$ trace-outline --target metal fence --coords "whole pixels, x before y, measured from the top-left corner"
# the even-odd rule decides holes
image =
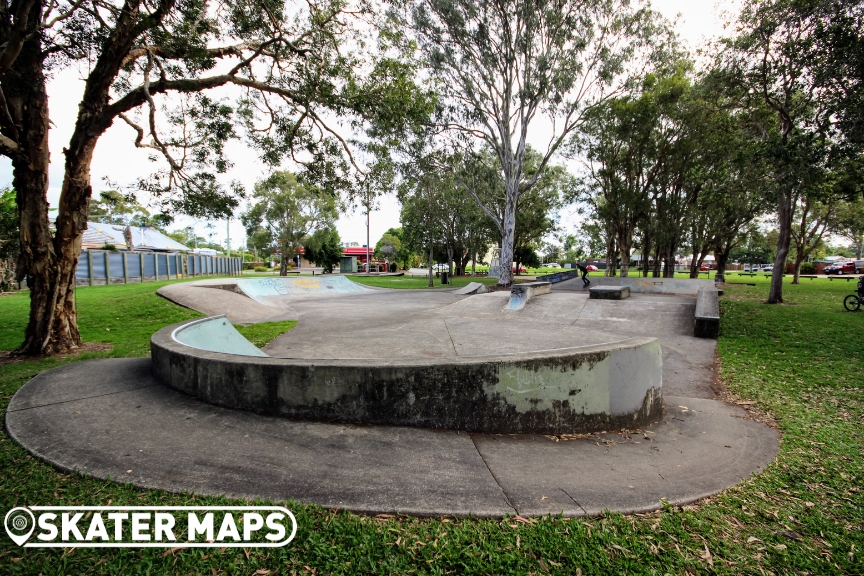
[[[192,254],[90,250],[84,250],[81,254],[76,271],[76,285],[96,285],[134,283],[175,279],[191,276],[232,276],[241,274],[241,259],[237,257],[218,257]]]

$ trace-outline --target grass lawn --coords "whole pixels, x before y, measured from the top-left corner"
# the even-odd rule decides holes
[[[654,514],[577,519],[558,518],[481,520],[461,519],[372,518],[288,502],[300,523],[296,539],[285,548],[269,550],[205,549],[172,550],[148,549],[21,549],[4,536],[0,542],[0,574],[579,574],[725,574],[864,574],[864,349],[864,313],[845,313],[841,299],[854,287],[822,279],[784,288],[787,305],[766,306],[768,279],[744,279],[758,286],[730,285],[721,301],[722,323],[718,350],[722,375],[734,395],[773,418],[783,435],[780,456],[767,470],[714,497],[691,506],[668,507]],[[232,505],[238,501],[170,494],[60,472],[33,458],[2,432],[0,446],[0,513],[19,505]],[[101,356],[146,356],[150,334],[166,324],[197,316],[154,295],[157,283],[139,285],[81,288],[78,293],[82,334],[87,341],[110,342],[115,348]],[[4,409],[14,392],[36,373],[76,358],[19,362],[0,366],[0,409]],[[26,317],[26,295],[0,296],[0,345],[7,350],[18,344]]]

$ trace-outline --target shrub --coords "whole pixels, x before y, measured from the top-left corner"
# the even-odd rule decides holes
[[[267,272],[268,270],[268,268],[264,266],[256,266],[254,269],[254,271],[259,272]]]
[[[815,265],[810,262],[801,263],[800,272],[804,274],[814,274],[816,270]]]

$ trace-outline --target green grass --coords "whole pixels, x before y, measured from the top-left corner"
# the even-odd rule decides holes
[[[245,325],[234,325],[237,330],[248,340],[261,349],[276,337],[292,329],[297,325],[297,321],[292,320],[290,321],[267,322]]]
[[[457,574],[575,574],[578,567],[585,574],[864,574],[864,435],[860,424],[864,418],[864,313],[846,313],[841,299],[854,288],[844,283],[815,280],[783,287],[787,305],[765,306],[768,279],[741,279],[758,285],[730,284],[721,300],[722,322],[718,350],[722,376],[736,396],[773,417],[782,433],[781,453],[766,471],[695,506],[670,507],[652,514],[567,520],[551,516],[525,523],[515,520],[372,518],[288,502],[300,525],[296,539],[285,548],[270,550],[42,550],[17,548],[5,536],[0,539],[0,573],[5,574]],[[0,446],[0,513],[16,505],[52,504],[61,505],[231,505],[238,501],[170,494],[59,472],[34,458],[2,432]],[[196,316],[153,295],[156,284],[79,289],[82,331],[87,340],[111,342],[115,348],[104,356],[146,355],[148,335],[163,325]],[[23,383],[42,370],[75,359],[30,361],[0,367],[0,410]],[[26,318],[26,295],[0,297],[0,338],[7,349],[17,344]]]
[[[377,287],[401,289],[421,289],[428,288],[428,277],[392,276],[370,276],[366,277],[356,276],[348,276],[351,280],[361,284]],[[488,285],[493,285],[497,283],[497,278],[477,277],[453,277],[450,284],[441,285],[441,278],[433,278],[434,288],[456,288],[465,286],[471,282],[479,282]]]

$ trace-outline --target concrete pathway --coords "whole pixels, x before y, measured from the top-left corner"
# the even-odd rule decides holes
[[[745,412],[720,401],[664,395],[667,412],[665,420],[643,431],[614,432],[561,441],[534,435],[477,435],[451,431],[294,421],[221,408],[199,402],[162,385],[150,375],[148,359],[106,359],[74,363],[42,373],[21,388],[8,406],[5,422],[8,434],[32,453],[60,468],[155,489],[278,501],[289,499],[360,512],[493,517],[517,513],[526,516],[563,513],[568,516],[597,514],[606,509],[624,513],[657,509],[662,498],[674,504],[686,503],[717,492],[764,468],[776,455],[779,440],[774,430],[745,418]]]

